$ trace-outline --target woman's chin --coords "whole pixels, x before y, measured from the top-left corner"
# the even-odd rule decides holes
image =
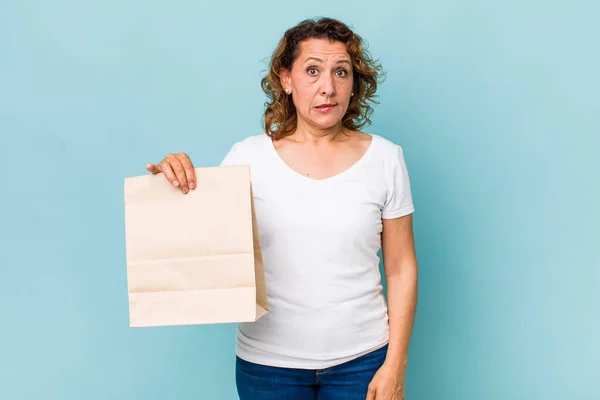
[[[316,126],[322,129],[329,129],[335,127],[335,126],[340,124],[341,120],[341,118],[332,116],[323,116],[320,118],[316,118],[312,119],[312,125]]]

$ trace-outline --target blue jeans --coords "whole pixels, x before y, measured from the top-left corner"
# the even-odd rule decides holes
[[[345,363],[329,368],[313,370],[274,367],[255,364],[236,357],[236,381],[238,394],[241,400],[365,400],[369,383],[385,359],[387,350],[387,346]]]

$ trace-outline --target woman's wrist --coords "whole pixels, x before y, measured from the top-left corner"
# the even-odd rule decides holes
[[[408,358],[386,358],[383,365],[386,366],[390,369],[400,374],[404,374],[406,370],[408,362]]]

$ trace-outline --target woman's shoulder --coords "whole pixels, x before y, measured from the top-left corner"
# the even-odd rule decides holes
[[[388,160],[393,163],[397,162],[402,160],[404,156],[404,151],[402,146],[398,143],[393,140],[377,134],[371,134],[375,152],[377,152],[379,157],[383,159]]]
[[[234,147],[241,151],[253,152],[258,151],[260,152],[264,150],[265,143],[271,138],[267,135],[263,133],[261,134],[256,134],[247,136],[235,142],[233,146]]]
[[[238,143],[240,143],[247,146],[253,146],[260,145],[265,143],[265,141],[270,140],[270,138],[267,134],[263,133],[259,134],[255,134],[247,136],[239,140]]]
[[[263,133],[264,134],[256,134],[244,137],[234,142],[224,159],[221,165],[244,164],[250,164],[257,156],[261,156],[264,152],[266,148],[265,145],[270,138],[269,136]]]

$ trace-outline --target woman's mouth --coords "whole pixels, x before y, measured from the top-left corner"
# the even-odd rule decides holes
[[[315,107],[316,110],[320,112],[325,113],[329,111],[335,107],[337,105],[329,103],[328,103],[326,104],[322,104],[318,106]]]

